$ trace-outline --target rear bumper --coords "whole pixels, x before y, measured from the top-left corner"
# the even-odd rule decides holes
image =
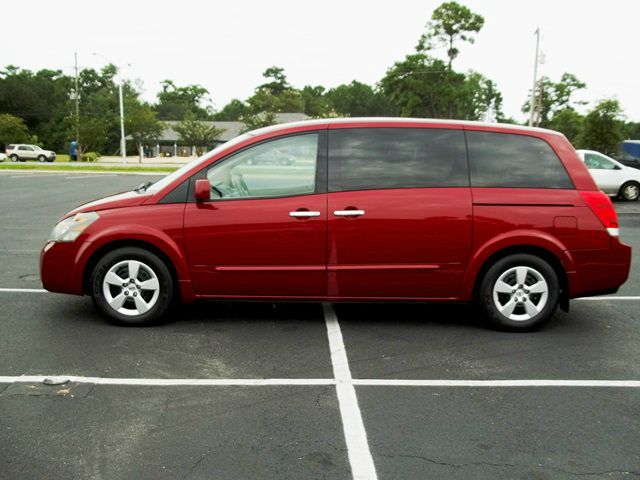
[[[570,252],[574,261],[575,269],[569,276],[570,294],[571,298],[592,296],[615,293],[618,289],[628,279],[631,262],[631,247],[623,244],[616,238],[612,238],[610,248],[595,250],[578,250]]]

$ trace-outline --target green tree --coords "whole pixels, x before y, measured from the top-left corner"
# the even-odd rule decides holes
[[[271,112],[261,112],[257,113],[250,113],[245,115],[240,118],[240,121],[245,125],[241,131],[242,133],[264,127],[275,125],[277,121],[275,113]]]
[[[387,114],[388,106],[384,96],[369,85],[354,80],[350,83],[340,85],[328,91],[325,95],[332,110],[342,115],[355,117],[370,116],[379,116]]]
[[[554,116],[559,112],[569,108],[573,108],[585,102],[571,100],[576,91],[586,88],[586,84],[570,73],[564,73],[561,78],[557,83],[552,81],[546,76],[541,77],[537,84],[537,98],[534,108],[540,108],[539,126],[546,128],[549,127]],[[522,110],[523,113],[529,113],[530,109],[530,102],[526,101],[523,105]]]
[[[242,115],[244,115],[249,112],[249,108],[247,104],[237,99],[232,99],[229,103],[224,106],[221,111],[217,112],[214,116],[215,120],[224,121],[238,121]]]
[[[25,143],[29,141],[30,135],[27,127],[22,119],[9,114],[0,114],[0,146],[4,147],[8,144],[13,143]]]
[[[80,160],[87,151],[99,151],[99,147],[106,144],[109,132],[109,124],[107,120],[97,117],[83,118],[79,125],[79,133],[81,140],[78,150],[79,158]]]
[[[433,11],[431,20],[427,25],[427,31],[421,38],[417,47],[418,51],[424,51],[432,48],[433,43],[447,46],[448,65],[451,70],[452,63],[459,53],[459,49],[455,46],[456,42],[463,42],[474,43],[475,40],[473,35],[479,32],[482,28],[484,24],[484,18],[480,15],[474,13],[467,7],[459,4],[454,1],[443,3]]]
[[[263,72],[262,76],[269,81],[257,87],[258,90],[267,90],[273,95],[277,96],[288,90],[292,90],[284,73],[284,68],[273,66],[268,68]]]
[[[585,117],[582,130],[578,137],[578,143],[582,148],[594,150],[601,152],[607,155],[616,155],[619,145],[623,138],[622,131],[622,123],[620,119],[623,114],[618,101],[610,99],[599,102]]]
[[[156,106],[156,110],[160,119],[165,120],[175,120],[185,118],[186,115],[201,120],[209,119],[213,116],[210,105],[202,106],[209,101],[209,93],[207,89],[199,85],[189,85],[182,87],[176,86],[174,82],[170,80],[163,80],[161,84],[162,89],[157,95],[158,102]]]
[[[622,126],[622,130],[623,138],[626,139],[640,140],[640,122],[625,122]]]
[[[307,115],[314,117],[324,117],[331,113],[327,98],[325,94],[325,88],[322,86],[315,86],[307,85],[300,90],[302,105],[302,111]]]
[[[158,120],[156,112],[146,103],[141,103],[137,102],[131,102],[126,107],[126,117],[125,128],[128,135],[130,135],[137,147],[140,164],[142,161],[142,149],[145,144],[155,143],[162,133],[164,124]]]
[[[0,71],[0,112],[7,113],[23,119],[29,131],[38,136],[47,148],[58,149],[59,145],[55,144],[49,134],[53,131],[60,130],[66,116],[71,114],[72,108],[69,95],[72,83],[71,78],[65,75],[60,71],[44,69],[36,72],[9,65]]]
[[[205,148],[211,145],[224,131],[205,121],[198,120],[192,116],[188,116],[178,124],[173,127],[179,135],[182,142],[187,145],[197,147],[196,151],[198,155],[202,154]]]
[[[494,116],[500,118],[502,98],[495,84],[478,73],[471,72],[468,76],[448,68],[442,60],[436,59],[424,53],[417,53],[409,55],[389,69],[379,84],[381,91],[389,103],[391,113],[401,117],[442,118],[478,120],[484,117],[490,107]]]
[[[568,107],[556,113],[549,123],[548,127],[564,134],[570,142],[577,145],[578,136],[580,133],[583,126],[584,117],[577,112],[572,107]]]

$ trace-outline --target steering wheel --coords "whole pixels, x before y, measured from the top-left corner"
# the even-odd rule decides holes
[[[238,173],[233,173],[231,176],[231,182],[233,187],[237,189],[241,197],[245,197],[252,196],[245,181],[242,174]]]

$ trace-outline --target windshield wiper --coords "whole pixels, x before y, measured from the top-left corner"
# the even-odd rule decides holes
[[[141,193],[147,190],[154,182],[149,181],[141,184],[133,190],[137,193]]]

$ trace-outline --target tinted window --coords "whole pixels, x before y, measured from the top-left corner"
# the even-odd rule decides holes
[[[318,133],[312,133],[282,138],[262,143],[239,152],[214,165],[208,170],[207,175],[212,187],[211,199],[261,198],[308,194],[315,192],[315,184],[318,144]]]
[[[458,130],[391,128],[358,128],[329,130],[329,191],[417,187],[443,187],[468,186],[468,178],[466,152],[463,132]]]
[[[471,185],[477,187],[514,187],[543,188],[573,188],[573,185],[559,158],[547,143],[541,139],[524,135],[468,131],[466,132],[471,174]]]
[[[29,147],[25,146],[19,146],[18,150],[27,151],[33,150]]]

